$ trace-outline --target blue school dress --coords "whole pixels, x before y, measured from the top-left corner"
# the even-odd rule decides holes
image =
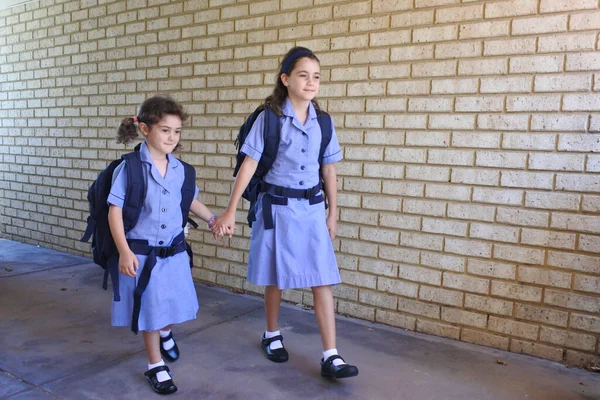
[[[290,198],[287,205],[278,205],[274,202],[271,208],[274,229],[265,229],[263,214],[262,198],[265,194],[261,193],[256,204],[256,220],[252,225],[248,269],[248,280],[255,285],[276,285],[280,289],[302,288],[336,284],[341,282],[334,252],[326,224],[326,214],[324,202],[313,204],[307,199]],[[318,161],[321,139],[321,132],[314,106],[310,103],[307,121],[304,125],[297,119],[291,102],[287,98],[282,108],[283,115],[280,119],[281,127],[281,138],[277,156],[272,168],[264,177],[264,181],[270,184],[295,189],[310,189],[320,182]],[[264,146],[263,130],[264,124],[264,112],[259,115],[241,148],[241,152],[259,162]],[[332,126],[332,138],[324,153],[323,164],[333,163],[342,160],[342,154],[335,131]]]
[[[126,234],[127,239],[140,239],[147,240],[150,246],[170,246],[175,238],[182,233],[181,190],[184,180],[184,168],[180,161],[169,154],[167,171],[164,179],[153,163],[145,141],[140,148],[140,155],[145,175],[147,176],[147,194],[136,226]],[[167,258],[158,258],[147,287],[142,296],[140,313],[138,322],[140,331],[152,331],[163,328],[168,325],[195,319],[199,306],[191,273],[188,255],[185,251]],[[112,326],[130,326],[133,312],[133,294],[146,260],[147,256],[137,255],[139,266],[136,277],[129,277],[119,272],[118,301],[113,300],[112,309]],[[113,182],[107,203],[123,208],[128,175],[124,169],[125,162],[122,162],[114,172]],[[195,198],[200,190],[196,186]]]

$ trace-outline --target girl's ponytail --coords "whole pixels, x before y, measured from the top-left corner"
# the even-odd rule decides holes
[[[117,133],[117,143],[127,144],[134,140],[138,138],[139,134],[136,125],[138,117],[134,116],[135,117],[129,117],[122,120],[118,128]]]

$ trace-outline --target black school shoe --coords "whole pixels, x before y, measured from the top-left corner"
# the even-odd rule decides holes
[[[261,343],[261,347],[265,353],[268,359],[274,362],[284,362],[288,361],[289,357],[287,350],[283,347],[278,349],[273,350],[270,348],[270,344],[275,341],[279,340],[283,343],[283,336],[279,335],[272,338],[265,338],[263,333],[263,337]]]
[[[180,354],[178,347],[174,339],[171,331],[167,337],[165,338],[160,337],[160,352],[163,358],[170,362],[174,362],[175,361],[179,358]],[[163,343],[169,341],[167,340],[173,339],[174,345],[171,349],[167,350],[164,349],[163,344]]]
[[[163,382],[159,382],[157,378],[157,373],[161,371],[165,371],[170,374],[169,366],[163,365],[151,369],[145,372],[144,374],[147,378],[153,390],[157,393],[162,395],[166,395],[174,393],[178,390],[172,379]]]
[[[332,355],[326,360],[321,359],[321,375],[324,377],[339,379],[357,376],[359,372],[357,367],[352,365],[346,364],[342,357],[338,355]],[[338,366],[334,365],[332,361],[336,359],[340,359],[345,363]]]

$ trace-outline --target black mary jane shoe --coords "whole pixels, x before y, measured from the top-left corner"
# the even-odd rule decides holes
[[[323,377],[339,379],[357,376],[359,372],[357,367],[352,365],[346,364],[342,357],[338,355],[332,355],[326,360],[321,359],[321,374]],[[336,359],[340,359],[345,363],[338,366],[334,365],[332,361]]]
[[[145,372],[144,374],[147,378],[153,390],[157,393],[162,395],[166,395],[174,393],[178,390],[172,379],[163,382],[159,382],[157,378],[157,373],[161,371],[165,371],[170,374],[169,366],[163,365],[151,369]]]
[[[180,354],[178,347],[173,337],[172,332],[170,332],[168,336],[164,338],[160,336],[160,352],[163,358],[170,362],[174,362],[179,358]],[[164,349],[163,344],[171,339],[173,339],[174,344],[172,348],[168,350]]]
[[[284,362],[288,361],[289,356],[287,350],[283,347],[274,350],[270,348],[270,344],[275,341],[279,340],[283,343],[283,336],[279,335],[271,338],[266,338],[263,336],[261,343],[261,347],[265,353],[268,359],[274,362]]]

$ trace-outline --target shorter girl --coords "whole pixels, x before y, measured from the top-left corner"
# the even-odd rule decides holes
[[[119,271],[112,308],[112,326],[131,326],[142,331],[149,363],[145,375],[154,391],[160,394],[172,394],[178,390],[162,357],[172,362],[179,358],[179,350],[171,332],[171,325],[194,319],[199,307],[190,269],[190,261],[186,250],[181,207],[182,196],[181,191],[185,176],[183,163],[171,154],[179,143],[183,120],[187,118],[181,106],[169,97],[156,95],[144,101],[135,117],[123,119],[118,130],[118,143],[127,143],[138,137],[138,127],[145,139],[138,150],[146,183],[146,193],[136,225],[125,235],[122,207],[127,191],[127,161],[123,161],[114,171],[113,182],[108,199],[110,229],[118,251],[118,263]],[[190,212],[211,225],[215,217],[206,206],[196,199],[199,191],[196,186]],[[224,231],[214,231],[215,238],[223,235]]]

